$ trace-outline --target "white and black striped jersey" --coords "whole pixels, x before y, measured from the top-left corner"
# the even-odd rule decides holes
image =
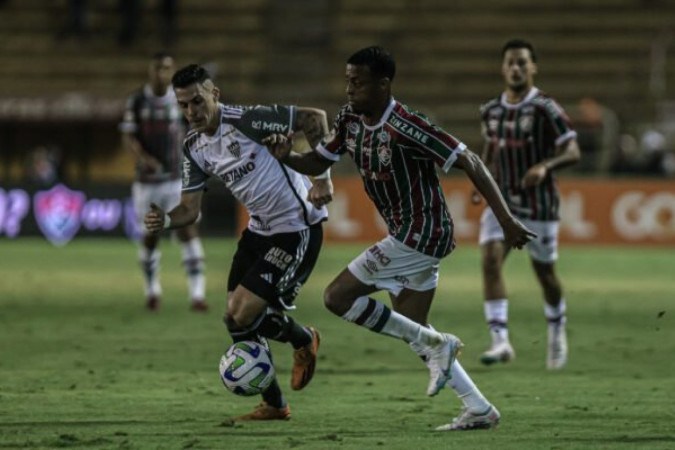
[[[292,129],[295,118],[295,107],[278,105],[246,107],[220,105],[221,125],[212,137],[203,133],[191,132],[185,138],[183,149],[185,156],[183,164],[183,192],[204,189],[207,178],[214,176],[221,180],[238,200],[246,207],[250,217],[248,228],[258,234],[269,235],[302,230],[327,218],[326,207],[316,208],[306,200],[311,183],[307,177],[296,172],[275,159],[260,141],[273,133],[288,134]]]

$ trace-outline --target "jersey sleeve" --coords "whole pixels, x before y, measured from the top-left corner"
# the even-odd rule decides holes
[[[554,100],[549,98],[545,104],[543,110],[548,120],[547,122],[550,127],[555,138],[555,145],[558,146],[572,139],[576,138],[577,134],[575,130],[572,129],[571,122],[569,118],[561,106]]]
[[[446,173],[457,159],[458,155],[466,149],[466,145],[444,130],[431,122],[425,117],[419,114],[415,114],[395,123],[395,127],[399,128],[398,131],[403,137],[403,141],[407,141],[407,145],[416,147],[420,153],[434,161]]]
[[[125,109],[122,122],[119,123],[118,128],[120,132],[125,133],[136,133],[138,129],[138,119],[136,109],[137,101],[137,97],[134,95],[128,98],[126,102]]]
[[[286,106],[278,105],[264,106],[260,105],[246,109],[239,119],[233,123],[235,127],[256,143],[262,144],[262,140],[270,135],[275,133],[287,135],[293,130],[293,124],[295,123],[296,109],[294,106]]]
[[[345,108],[342,108],[334,120],[332,128],[328,135],[326,135],[317,147],[316,150],[321,156],[331,161],[335,162],[339,161],[340,157],[346,150],[345,140],[344,139],[346,126],[345,119]]]
[[[183,151],[184,156],[182,166],[182,191],[189,192],[205,189],[207,179],[209,178],[208,174],[204,172],[194,159],[191,154],[188,147],[184,144]]]

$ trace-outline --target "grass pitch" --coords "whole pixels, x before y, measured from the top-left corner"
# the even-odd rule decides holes
[[[453,419],[461,405],[450,389],[431,399],[426,397],[427,370],[402,342],[376,335],[331,315],[322,307],[321,290],[365,245],[325,247],[312,278],[302,291],[294,317],[321,330],[323,336],[316,377],[306,389],[297,393],[288,388],[291,359],[290,346],[273,345],[280,379],[294,416],[290,422],[232,424],[227,418],[250,411],[259,399],[232,396],[219,384],[218,361],[229,341],[222,322],[228,266],[235,244],[232,240],[207,240],[209,313],[203,314],[189,312],[178,246],[163,242],[162,277],[165,294],[160,313],[145,312],[134,244],[123,240],[78,240],[60,249],[38,239],[4,240],[0,241],[0,448],[165,449],[420,449],[675,449],[675,330],[673,249],[643,249],[563,247],[558,270],[565,287],[569,310],[570,363],[563,372],[551,373],[544,369],[546,333],[539,290],[524,253],[513,253],[507,267],[512,339],[519,357],[510,364],[485,369],[476,360],[489,341],[483,319],[477,248],[463,245],[441,264],[441,283],[431,315],[434,327],[458,334],[466,344],[461,361],[485,394],[502,412],[502,425],[495,431],[436,433],[433,428]]]

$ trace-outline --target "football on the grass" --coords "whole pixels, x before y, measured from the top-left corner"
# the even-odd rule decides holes
[[[271,384],[275,376],[275,372],[270,355],[265,346],[253,341],[240,341],[230,346],[220,360],[219,369],[221,379],[225,387],[230,391],[238,395],[248,396],[260,394]]]

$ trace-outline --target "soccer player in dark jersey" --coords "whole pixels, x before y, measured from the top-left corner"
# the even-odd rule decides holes
[[[158,248],[159,235],[147,232],[142,225],[142,219],[150,209],[150,204],[154,203],[165,209],[171,209],[179,203],[181,191],[182,140],[185,134],[185,124],[170,83],[174,70],[174,61],[171,55],[161,52],[152,56],[148,70],[149,82],[129,97],[121,127],[123,145],[136,156],[136,177],[132,189],[134,207],[143,233],[138,255],[144,276],[146,300],[146,307],[151,310],[158,310],[162,292],[159,275],[161,253]],[[176,234],[181,243],[183,264],[188,280],[190,306],[193,311],[206,311],[208,307],[205,298],[204,252],[196,224],[176,229]]]
[[[566,306],[560,281],[555,270],[555,262],[558,257],[558,239],[560,198],[554,175],[558,169],[576,163],[581,157],[575,134],[563,109],[551,98],[534,86],[534,77],[537,71],[535,50],[530,43],[522,40],[509,40],[502,49],[502,73],[505,83],[505,91],[498,97],[483,105],[481,109],[483,135],[485,139],[483,158],[494,176],[511,212],[539,236],[527,244],[533,268],[544,294],[544,313],[548,323],[548,341],[547,368],[552,370],[561,369],[567,363]],[[509,339],[507,326],[508,303],[502,268],[510,247],[492,209],[486,208],[481,219],[479,241],[481,248],[484,291],[484,311],[492,339],[492,346],[480,356],[483,363],[507,362],[516,356]],[[474,195],[474,201],[479,202],[481,197]]]
[[[394,58],[381,47],[370,47],[358,51],[348,59],[346,69],[346,90],[348,102],[338,114],[331,133],[312,151],[301,154],[290,151],[290,138],[277,134],[265,141],[275,156],[300,172],[310,174],[321,173],[346,153],[353,159],[362,177],[366,192],[387,224],[389,235],[360,254],[326,288],[324,299],[328,309],[340,317],[377,333],[406,341],[427,364],[431,374],[427,394],[433,397],[448,383],[464,403],[465,411],[450,423],[436,428],[441,431],[467,429],[490,428],[498,423],[501,414],[486,400],[455,358],[462,345],[458,338],[448,333],[439,333],[428,324],[428,315],[438,281],[439,261],[454,249],[453,225],[435,167],[439,166],[445,171],[454,166],[466,173],[494,209],[511,245],[520,248],[534,236],[510,213],[489,172],[480,159],[462,143],[423,116],[391,97],[391,86],[395,73]],[[373,299],[368,295],[380,290],[388,290],[393,308]]]
[[[311,108],[279,105],[247,107],[219,104],[220,92],[205,69],[197,65],[190,65],[176,72],[172,80],[178,104],[192,127],[184,141],[183,187],[180,204],[167,213],[156,207],[145,216],[145,223],[149,230],[155,233],[167,228],[181,227],[194,222],[198,218],[206,179],[212,177],[221,180],[248,211],[250,220],[239,242],[229,273],[227,307],[225,322],[233,341],[254,340],[267,345],[266,338],[291,344],[295,350],[291,381],[292,390],[302,390],[312,379],[320,337],[316,329],[299,325],[284,311],[294,309],[293,301],[312,271],[322,244],[322,223],[327,217],[325,203],[331,200],[332,185],[326,173],[314,179],[313,187],[308,178],[279,163],[262,144],[262,140],[274,132],[302,131],[309,142],[315,146],[328,131],[328,125],[324,111]],[[290,409],[276,380],[262,395],[264,401],[251,413],[234,420],[285,420],[290,418]]]

